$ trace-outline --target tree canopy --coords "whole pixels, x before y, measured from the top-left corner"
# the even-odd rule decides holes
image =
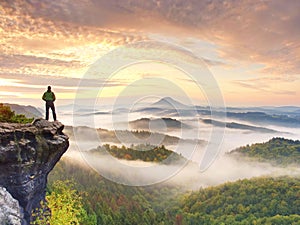
[[[119,184],[107,180],[92,170],[81,166],[74,162],[62,160],[51,173],[49,179],[49,185],[59,179],[61,180],[74,179],[74,188],[80,193],[88,193],[82,197],[83,206],[88,215],[95,215],[98,224],[126,224],[130,225],[151,224],[160,224],[168,225],[181,224],[185,225],[190,224],[268,224],[300,224],[300,202],[299,198],[300,190],[300,178],[285,177],[275,178],[265,177],[240,180],[235,182],[226,183],[218,186],[205,188],[188,193],[183,190],[171,185],[161,184],[145,187],[132,187]]]
[[[105,151],[112,155],[114,157],[119,158],[117,159],[134,160],[141,160],[147,162],[156,162],[169,163],[183,159],[183,157],[174,152],[170,150],[166,149],[164,145],[160,146],[155,146],[147,144],[131,145],[129,148],[124,146],[120,147],[118,147],[114,145],[111,146],[107,144],[100,146],[96,149],[89,152],[92,154],[102,153]]]
[[[27,118],[25,115],[21,114],[15,114],[15,112],[11,110],[11,108],[10,107],[5,105],[2,103],[0,103],[0,122],[18,123],[31,123],[33,120],[33,118]]]
[[[183,219],[182,224],[258,224],[300,224],[300,201],[299,197],[300,191],[300,179],[288,177],[272,178],[260,178],[246,179],[200,190],[187,195],[181,198],[181,202],[177,208],[176,213],[181,215]]]
[[[285,166],[291,164],[300,164],[300,141],[296,139],[296,141],[283,138],[273,138],[267,142],[263,143],[258,143],[238,148],[230,153],[232,155],[236,154],[251,158],[255,160],[272,162],[271,163]]]

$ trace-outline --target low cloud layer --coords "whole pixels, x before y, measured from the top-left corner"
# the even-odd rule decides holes
[[[73,143],[64,157],[68,160],[75,161],[92,169],[113,182],[120,183],[131,186],[146,186],[160,183],[179,186],[188,190],[196,190],[202,187],[214,186],[220,184],[241,179],[263,176],[273,176],[273,177],[286,175],[291,176],[299,176],[300,172],[299,167],[291,166],[285,168],[273,166],[271,164],[252,161],[248,161],[242,158],[238,159],[225,155],[221,155],[207,170],[200,172],[199,165],[191,162],[185,165],[180,165],[176,164],[170,165],[159,165],[155,163],[136,161],[119,160],[112,157],[103,155],[98,157],[94,155],[91,156],[87,153],[79,152]]]

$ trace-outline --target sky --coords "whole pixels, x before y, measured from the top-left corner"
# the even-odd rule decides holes
[[[145,98],[153,90],[155,96],[173,96],[181,98],[178,93],[203,104],[210,104],[215,94],[207,89],[207,80],[213,82],[213,90],[219,89],[226,106],[300,105],[300,12],[300,1],[294,0],[285,1],[277,0],[229,0],[225,1],[217,0],[78,0],[0,0],[0,102],[6,102],[39,106],[43,105],[41,97],[47,86],[51,85],[56,94],[58,105],[72,104],[76,98],[82,98],[78,90],[93,90],[97,92],[94,98],[109,102],[120,98],[124,103],[132,97]],[[199,73],[191,75],[190,69]]]

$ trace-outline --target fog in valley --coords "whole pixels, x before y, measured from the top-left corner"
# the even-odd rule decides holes
[[[161,118],[156,111],[140,112],[129,112],[124,109],[113,114],[108,111],[105,113],[82,111],[71,117],[68,113],[62,114],[63,120],[68,125],[65,132],[70,136],[71,145],[67,153],[64,157],[87,165],[101,175],[115,182],[135,186],[144,186],[158,183],[173,184],[188,189],[196,189],[200,187],[205,187],[239,179],[263,176],[300,175],[300,166],[292,166],[283,167],[260,162],[250,161],[244,158],[233,157],[227,153],[239,147],[254,143],[266,142],[274,137],[282,137],[295,140],[300,138],[300,128],[298,124],[286,126],[280,126],[276,124],[254,123],[249,121],[232,118],[212,118],[218,122],[206,123],[202,119],[212,119],[207,115],[190,115],[182,117],[171,114],[165,114]],[[184,157],[185,160],[171,164],[161,164],[152,162],[134,161],[116,159],[107,153],[97,156],[89,154],[89,150],[105,144],[120,146],[124,145],[128,147],[132,144],[144,143],[158,146],[162,145]],[[151,132],[143,138],[136,135],[137,130]],[[133,121],[139,122],[132,128]],[[143,121],[142,128],[138,129],[137,125],[140,125]],[[205,170],[201,169],[205,163]],[[77,126],[72,126],[75,121]],[[232,126],[225,125],[226,122]],[[163,139],[166,134],[168,138]],[[102,128],[101,133],[98,128]]]

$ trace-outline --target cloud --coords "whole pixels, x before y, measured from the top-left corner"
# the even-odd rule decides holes
[[[36,75],[40,76],[45,75],[72,77],[81,77],[92,63],[115,46],[117,46],[145,39],[140,33],[126,30],[114,29],[108,25],[115,20],[111,15],[110,10],[97,2],[87,1],[61,1],[57,2],[51,1],[34,1],[36,0],[24,1],[19,0],[13,1],[2,1],[0,8],[0,50],[2,54],[0,56],[0,72],[3,74],[11,74]],[[39,77],[37,80],[42,81]]]
[[[73,100],[76,96],[80,97],[84,97],[90,93],[92,93],[94,97],[104,88],[116,88],[125,86],[127,81],[119,79],[117,80],[104,80],[100,78],[89,79],[73,78],[68,77],[64,76],[42,75],[33,74],[29,75],[19,74],[12,74],[0,73],[1,80],[0,83],[0,98],[2,102],[12,102],[24,104],[24,103],[34,105],[41,104],[35,100],[37,99],[41,99],[41,95],[46,89],[48,85],[51,85],[61,103],[65,100]],[[95,97],[92,99],[95,101]]]
[[[290,95],[294,96],[298,93],[297,92],[292,90],[286,90],[284,85],[283,84],[289,82],[293,82],[297,79],[293,78],[279,77],[261,77],[259,78],[250,79],[238,80],[232,81],[233,84],[245,88],[260,92],[266,92],[281,95]],[[278,83],[282,83],[281,87],[278,88]]]
[[[60,66],[67,67],[80,67],[80,61],[76,60],[67,61],[65,60],[46,58],[48,57],[41,57],[30,55],[18,55],[20,54],[13,55],[1,54],[0,57],[0,65],[1,69],[7,68],[6,69],[18,68],[34,66],[39,65],[45,66],[50,65]]]
[[[220,61],[208,59],[206,58],[202,58],[205,63],[210,66],[224,66],[227,64],[225,63]]]
[[[291,2],[275,1],[251,1],[247,0],[239,1],[185,1],[177,0],[175,1],[160,1],[163,2],[158,9],[165,18],[174,24],[186,28],[186,32],[191,32],[196,36],[215,43],[219,46],[219,55],[227,60],[236,62],[243,61],[250,63],[259,63],[265,66],[261,72],[279,74],[285,73],[292,74],[300,74],[300,46],[298,42],[300,35],[300,31],[297,21],[300,21],[300,14],[297,12],[300,6],[300,2],[290,1]]]
[[[38,75],[36,74],[29,75],[19,74],[8,74],[0,73],[2,81],[9,80],[14,84],[19,87],[24,86],[30,86],[30,88],[34,88],[35,85],[38,88],[46,86],[50,84],[54,86],[60,87],[64,87],[66,89],[76,89],[80,85],[81,88],[99,88],[105,85],[106,87],[121,86],[125,85],[127,81],[119,79],[117,80],[105,80],[101,78],[83,78],[85,79],[79,78],[70,78],[63,76]]]
[[[300,31],[299,27],[300,15],[297,10],[300,8],[300,2],[296,1],[252,1],[248,0],[236,1],[232,0],[226,1],[212,0],[214,1],[200,1],[166,0],[164,1],[147,1],[147,5],[144,1],[122,1],[123,8],[131,9],[133,14],[146,14],[146,17],[153,17],[160,18],[174,26],[183,30],[176,35],[195,36],[216,43],[219,47],[219,55],[223,58],[236,62],[243,61],[250,63],[259,63],[265,66],[261,72],[265,73],[280,74],[286,73],[291,74],[300,74],[300,46],[297,41],[300,37]]]
[[[298,42],[300,35],[300,30],[299,26],[300,16],[298,12],[300,1],[256,1],[246,0],[238,1],[230,0],[226,1],[214,0],[199,1],[195,0],[155,0],[149,1],[127,0],[114,0],[108,1],[100,0],[70,1],[66,0],[62,1],[12,1],[6,0],[2,6],[2,25],[1,29],[7,32],[12,32],[12,36],[4,37],[5,41],[1,46],[11,51],[13,42],[20,47],[28,48],[32,47],[41,49],[46,48],[58,49],[62,47],[78,45],[83,42],[104,42],[114,45],[120,45],[146,39],[149,33],[161,33],[167,35],[175,35],[179,37],[194,36],[215,43],[219,46],[218,52],[221,57],[235,62],[244,61],[251,63],[259,63],[264,65],[262,73],[277,73],[300,74],[300,46]]]
[[[73,77],[81,77],[92,63],[106,53],[119,46],[137,41],[153,39],[158,40],[163,39],[189,49],[198,56],[203,58],[209,67],[215,67],[219,70],[224,69],[225,74],[229,74],[226,82],[234,76],[233,84],[253,90],[259,86],[260,92],[268,91],[279,94],[288,95],[295,95],[295,80],[299,80],[300,68],[300,26],[299,1],[227,0],[228,1],[214,0],[120,0],[66,0],[56,1],[46,0],[42,1],[34,0],[2,0],[0,8],[0,49],[1,53],[0,62],[2,74],[45,75],[51,75],[56,85],[56,76]],[[244,71],[253,64],[260,66],[254,72],[265,79],[266,76],[278,78],[287,76],[287,80],[281,81],[286,86],[280,87],[275,85],[276,81],[271,81],[267,84],[262,81],[235,78],[242,75],[225,73],[226,68],[236,68],[242,66]],[[44,84],[39,75],[38,80]],[[233,73],[241,72],[236,69]]]
[[[128,43],[142,39],[137,32],[133,32],[123,31],[119,29],[111,29],[113,23],[118,24],[122,24],[122,16],[117,16],[106,6],[105,1],[96,2],[90,1],[61,1],[57,2],[51,1],[25,1],[18,0],[14,1],[4,1],[1,12],[2,18],[1,29],[7,33],[3,38],[9,41],[16,41],[16,43],[26,48],[31,47],[42,49],[57,49],[68,46],[74,46],[83,42],[94,43],[105,42],[117,45]]]

